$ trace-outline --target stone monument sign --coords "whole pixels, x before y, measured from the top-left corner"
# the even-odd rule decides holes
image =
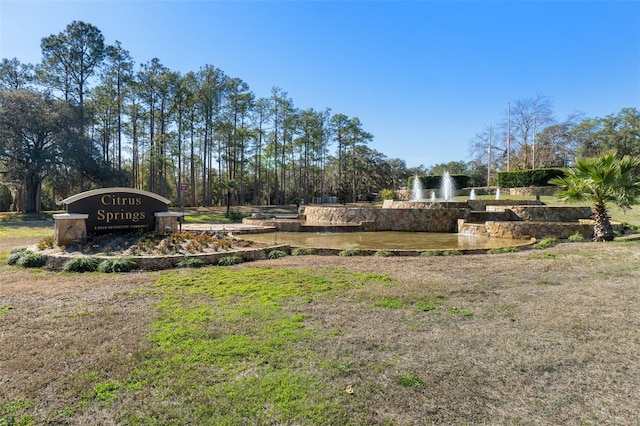
[[[175,231],[180,214],[168,212],[170,201],[162,196],[147,191],[131,188],[113,187],[87,191],[62,200],[67,213],[54,215],[56,222],[56,240],[59,245],[64,245],[84,239],[88,235],[93,235],[109,233],[118,233],[164,231]]]

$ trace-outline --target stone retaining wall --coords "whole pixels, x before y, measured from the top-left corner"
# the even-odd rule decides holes
[[[591,207],[582,207],[576,206],[568,207],[559,206],[555,207],[543,206],[528,206],[514,205],[507,208],[523,221],[561,222],[571,222],[578,221],[582,219],[591,219],[593,215]]]
[[[216,265],[220,259],[229,256],[237,256],[241,258],[246,262],[251,261],[267,259],[268,253],[274,250],[281,250],[288,253],[292,250],[289,245],[283,245],[264,248],[222,251],[213,253],[191,254],[188,257],[201,259],[205,265]],[[126,256],[135,260],[138,268],[142,270],[162,270],[175,268],[180,261],[185,259],[188,256],[182,255],[163,255],[161,256]],[[66,262],[72,259],[75,256],[65,255],[48,255],[45,267],[49,269],[57,270],[61,270]],[[100,261],[114,258],[114,256],[103,256],[97,255],[93,256]]]
[[[366,224],[367,230],[376,231],[401,231],[424,232],[457,232],[457,220],[465,218],[468,212],[468,208],[370,208],[344,207],[323,207],[307,206],[305,210],[307,226],[329,225],[353,223]],[[455,203],[464,205],[466,203]]]
[[[538,195],[543,196],[553,196],[558,189],[559,188],[555,186],[531,187],[524,187],[508,188],[508,192],[510,195],[527,196],[534,196]]]
[[[551,237],[562,239],[568,238],[572,235],[579,233],[586,239],[591,239],[593,236],[593,224],[586,223],[536,222],[517,221],[505,222],[496,222],[490,221],[485,223],[485,228],[488,236],[498,238],[527,239],[533,238],[540,239]]]

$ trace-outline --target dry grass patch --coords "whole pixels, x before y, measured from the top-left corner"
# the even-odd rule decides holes
[[[215,419],[262,424],[568,424],[634,424],[640,416],[640,340],[637,333],[640,328],[640,242],[560,244],[546,249],[501,254],[430,257],[381,257],[291,256],[222,268],[184,269],[162,273],[94,274],[64,274],[0,266],[0,377],[4,386],[0,396],[0,424],[12,420],[26,424],[157,424],[216,423]]]

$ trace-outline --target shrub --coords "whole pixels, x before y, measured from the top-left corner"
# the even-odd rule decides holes
[[[451,249],[453,250],[427,250],[420,253],[421,256],[442,256],[459,255],[463,255],[463,251],[457,250]]]
[[[135,260],[131,258],[127,257],[116,257],[118,258],[108,259],[103,261],[98,264],[97,270],[104,273],[125,272],[129,272],[137,268],[137,264]]]
[[[66,272],[76,272],[80,273],[87,272],[92,272],[96,271],[99,263],[98,259],[92,256],[81,256],[72,259],[66,262],[63,266],[62,270]]]
[[[287,255],[288,254],[284,251],[280,250],[272,250],[267,254],[267,258],[270,259],[275,259],[283,257]]]
[[[393,190],[389,189],[382,189],[380,192],[380,193],[382,200],[393,200],[395,196],[395,192]]]
[[[347,249],[340,251],[338,254],[338,256],[348,257],[351,256],[358,256],[361,254],[359,250],[355,249]]]
[[[534,244],[532,247],[536,249],[543,249],[552,247],[560,243],[558,239],[554,237],[549,237],[551,238],[546,238]]]
[[[34,268],[41,267],[45,265],[47,260],[47,256],[41,253],[36,253],[29,251],[25,251],[19,258],[16,263],[16,264],[25,268]]]
[[[21,253],[29,251],[28,247],[26,246],[21,246],[19,247],[15,247],[10,250],[10,254],[17,253]]]
[[[392,257],[396,254],[391,251],[382,249],[377,251],[376,251],[374,255],[376,256],[383,257]]]
[[[497,176],[499,187],[507,188],[518,187],[541,186],[548,186],[551,179],[564,177],[565,173],[563,169],[559,168],[539,168],[541,169],[525,170],[519,170],[507,172],[499,172]]]
[[[17,263],[21,257],[25,255],[29,252],[28,248],[23,246],[24,247],[17,247],[10,250],[10,254],[7,258],[7,264],[9,265],[13,265],[17,264]]]
[[[317,254],[317,250],[314,248],[297,248],[292,251],[292,255],[296,256],[309,255],[313,255]]]
[[[38,241],[37,248],[40,250],[44,250],[48,248],[53,248],[55,244],[55,240],[53,236],[49,236],[42,239],[39,243]]]
[[[17,252],[9,254],[6,261],[8,265],[16,265],[19,260],[19,259],[25,254],[20,252]]]
[[[420,253],[420,256],[426,257],[433,256],[442,256],[443,254],[443,252],[439,250],[427,250]]]
[[[233,255],[229,256],[226,256],[221,258],[218,262],[218,266],[230,266],[238,264],[243,262],[243,259],[238,256]]]
[[[240,211],[235,209],[231,209],[228,215],[228,219],[233,222],[242,222],[242,219],[248,216],[249,215],[244,214]]]
[[[517,247],[503,247],[499,248],[496,248],[490,249],[486,252],[489,254],[498,254],[505,253],[518,252],[520,249]]]
[[[585,237],[579,232],[577,232],[568,237],[568,240],[574,242],[580,242],[585,241]]]
[[[199,268],[204,266],[204,262],[202,259],[195,257],[186,257],[184,258],[178,262],[176,266],[180,268]]]

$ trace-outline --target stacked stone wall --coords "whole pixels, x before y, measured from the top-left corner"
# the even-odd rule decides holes
[[[426,232],[457,232],[457,220],[465,218],[468,212],[468,208],[365,208],[343,207],[320,207],[308,206],[305,210],[307,225],[316,226],[321,225],[354,223],[367,224],[368,229],[378,231],[403,231]]]
[[[580,207],[574,206],[570,207],[556,206],[558,207],[540,206],[510,206],[507,208],[523,221],[561,222],[571,222],[578,221],[581,219],[591,219],[593,215],[591,207]]]
[[[543,196],[553,196],[558,189],[558,187],[554,186],[532,187],[522,187],[508,188],[509,195],[526,196],[534,196],[538,195]]]
[[[586,223],[537,222],[527,222],[523,221],[515,222],[491,222],[485,222],[485,228],[489,237],[500,238],[525,239],[535,238],[540,239],[551,237],[565,239],[577,233],[581,234],[586,239],[591,239],[593,236],[593,225]]]

